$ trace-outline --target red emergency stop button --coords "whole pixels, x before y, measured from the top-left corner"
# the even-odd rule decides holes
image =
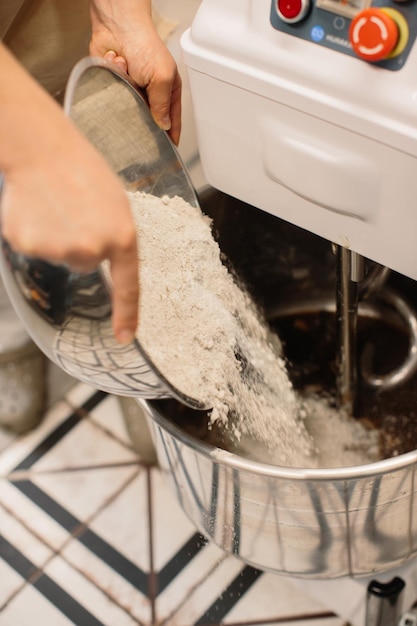
[[[390,13],[385,12],[383,8],[378,8],[372,7],[361,11],[356,15],[352,21],[349,32],[349,38],[353,49],[358,56],[368,61],[379,61],[388,57],[392,52],[396,46],[399,40],[400,34],[397,23]]]
[[[276,0],[276,10],[278,15],[284,22],[289,23],[293,23],[301,21],[307,13],[310,6],[310,0]]]

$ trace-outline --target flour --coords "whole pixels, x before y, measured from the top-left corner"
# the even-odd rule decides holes
[[[355,466],[375,462],[380,459],[379,442],[379,432],[376,428],[366,429],[360,421],[333,407],[329,401],[323,398],[313,396],[305,399],[304,408],[306,413],[305,422],[306,427],[315,442],[318,455],[316,461],[317,466],[323,468],[332,468],[344,466]]]
[[[201,211],[178,197],[162,199],[135,191],[128,195],[137,227],[140,274],[139,320],[137,338],[155,366],[176,390],[212,408],[210,416],[211,423],[221,423],[233,441],[238,441],[245,434],[261,442],[281,464],[303,463],[313,453],[313,442],[304,427],[298,399],[290,383],[282,357],[278,353],[281,344],[272,335],[246,292],[241,288],[222,262],[220,250],[212,235],[211,222]]]
[[[324,397],[311,396],[303,400],[304,422],[305,428],[312,438],[315,446],[315,454],[306,458],[303,468],[330,468],[351,467],[375,462],[380,459],[379,440],[379,430],[365,428],[360,421],[347,415],[342,411],[338,410]],[[244,434],[234,449],[234,453],[251,460],[271,464],[277,464],[275,451],[266,448],[260,440]],[[293,461],[290,466],[294,466]]]
[[[284,466],[313,467],[322,461],[317,440],[320,431],[317,406],[300,399],[294,390],[288,376],[279,340],[271,331],[249,296],[224,265],[219,247],[212,235],[211,222],[201,211],[178,197],[159,198],[139,192],[129,192],[129,200],[137,228],[140,276],[139,323],[136,337],[156,368],[180,394],[196,399],[211,408],[210,423],[222,426],[235,448],[250,457],[257,449],[256,458]],[[251,452],[247,452],[248,442],[252,445]]]

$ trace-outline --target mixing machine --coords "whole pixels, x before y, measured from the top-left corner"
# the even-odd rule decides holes
[[[417,179],[417,44],[417,4],[411,0],[202,0],[192,26],[182,37],[182,48],[189,75],[202,163],[208,182],[215,188],[331,242],[337,254],[337,299],[339,331],[339,400],[351,413],[355,412],[357,385],[355,338],[357,307],[363,280],[372,288],[388,268],[417,280],[417,249],[415,242]],[[417,598],[415,565],[413,559],[396,571],[392,588],[376,581],[370,597],[382,599],[385,592],[399,595],[398,578],[408,581],[409,603]],[[373,600],[368,602],[367,624],[395,624],[398,618],[386,608],[396,602],[374,609]],[[347,576],[345,598],[352,607],[354,597],[363,597],[365,585]],[[306,585],[317,595],[330,598],[328,583],[317,585],[310,579]],[[413,519],[414,497],[408,502],[412,510],[403,513]],[[335,607],[342,616],[351,618],[343,607]],[[403,623],[415,623],[410,613]],[[364,610],[359,619],[353,623],[363,624]],[[392,467],[379,474],[386,478]],[[399,382],[395,375],[388,384]],[[413,362],[408,373],[416,370]],[[413,534],[411,523],[407,532]]]
[[[267,2],[203,2],[192,27],[182,40],[194,103],[202,161],[207,178],[214,187],[326,238],[339,246],[342,272],[355,283],[363,277],[363,256],[414,278],[417,274],[417,264],[413,254],[414,176],[416,149],[416,93],[413,72],[413,47],[417,26],[417,7],[411,2],[393,2],[391,6],[369,6],[371,2],[316,2],[295,0]],[[342,324],[341,392],[345,402],[354,406],[354,370],[352,362],[354,324],[343,315]],[[355,308],[356,290],[341,280],[347,312]]]

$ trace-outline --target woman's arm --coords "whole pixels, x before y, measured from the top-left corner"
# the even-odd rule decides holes
[[[1,201],[3,234],[13,247],[21,253],[68,265],[76,271],[90,271],[105,259],[110,259],[113,284],[113,327],[117,338],[122,342],[130,342],[136,330],[138,301],[138,268],[135,230],[127,198],[121,183],[105,161],[65,115],[60,107],[34,80],[4,46],[0,44],[0,169],[4,176],[4,185]]]

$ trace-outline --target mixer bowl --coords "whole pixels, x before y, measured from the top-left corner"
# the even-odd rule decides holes
[[[68,268],[18,254],[3,240],[0,267],[3,279],[13,305],[34,340],[48,357],[70,375],[86,383],[113,394],[146,398],[174,397],[192,407],[200,408],[200,402],[176,389],[156,367],[137,340],[128,345],[122,345],[117,342],[112,332],[110,289],[101,270],[85,274],[74,273]],[[174,146],[166,134],[154,122],[147,103],[127,75],[101,59],[87,58],[80,61],[71,73],[66,90],[64,108],[79,129],[104,157],[119,176],[128,191],[140,190],[158,197],[178,195],[192,206],[198,206],[196,195],[188,175]]]
[[[417,506],[415,501],[417,452],[411,451],[368,465],[330,469],[309,469],[280,467],[250,460],[222,447],[220,434],[209,428],[202,412],[191,411],[174,401],[139,401],[152,434],[159,462],[180,505],[197,529],[225,551],[262,570],[304,578],[325,579],[350,576],[363,577],[391,570],[411,560],[417,553]],[[332,294],[334,289],[334,264],[329,243],[222,194],[199,198],[205,212],[213,217],[220,245],[252,291],[266,308],[274,309],[279,302],[288,303]],[[409,428],[413,427],[411,402]]]
[[[366,466],[336,469],[310,470],[282,468],[251,461],[222,450],[191,435],[171,421],[170,415],[182,409],[169,401],[141,402],[152,434],[160,467],[165,472],[179,504],[198,530],[225,551],[262,570],[304,578],[324,579],[348,576],[368,576],[400,566],[417,554],[417,511],[415,503],[415,473],[417,453],[413,452]]]

